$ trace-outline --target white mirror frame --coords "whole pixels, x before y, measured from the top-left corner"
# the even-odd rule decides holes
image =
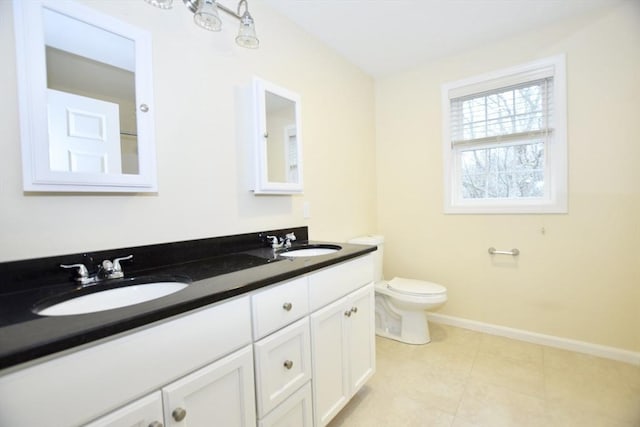
[[[253,91],[255,126],[254,136],[255,168],[254,194],[271,194],[276,195],[299,194],[303,192],[303,165],[300,102],[300,96],[293,92],[254,76],[253,83]],[[267,135],[266,96],[267,91],[294,103],[297,149],[297,160],[298,182],[270,182],[268,178]]]
[[[153,107],[153,95],[151,59],[151,35],[145,31],[77,3],[46,0],[13,0],[16,52],[23,173],[23,191],[74,192],[157,192],[157,186]],[[43,14],[45,8],[126,38],[132,40],[135,46],[135,95],[137,108],[136,117],[137,125],[139,174],[108,174],[54,171],[50,170],[47,104],[47,84]]]

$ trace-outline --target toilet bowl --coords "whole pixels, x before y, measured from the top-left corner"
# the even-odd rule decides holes
[[[375,307],[376,335],[411,344],[425,344],[431,341],[426,312],[439,307],[447,301],[447,291],[445,287],[435,283],[419,280],[396,277],[388,281],[383,280],[382,267],[384,237],[377,235],[371,235],[351,239],[348,243],[376,245],[378,249],[374,253]]]

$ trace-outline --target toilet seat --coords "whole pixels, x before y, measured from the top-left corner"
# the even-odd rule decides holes
[[[446,295],[447,289],[443,286],[435,283],[418,280],[395,277],[386,283],[387,288],[392,291],[396,292],[400,294],[416,296],[433,296]]]

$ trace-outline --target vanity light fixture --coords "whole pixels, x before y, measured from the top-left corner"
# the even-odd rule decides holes
[[[238,34],[235,40],[238,45],[247,48],[251,48],[256,49],[259,45],[259,41],[256,35],[254,21],[248,10],[248,4],[247,0],[240,0],[237,7],[237,11],[235,12],[221,4],[216,0],[183,0],[184,4],[194,15],[194,22],[199,26],[210,31],[220,31],[222,27],[222,22],[219,16],[218,11],[220,10],[241,21]],[[173,0],[144,0],[149,4],[162,9],[168,9],[172,7]]]

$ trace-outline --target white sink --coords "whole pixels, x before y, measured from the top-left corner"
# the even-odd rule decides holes
[[[180,282],[157,282],[144,284],[128,286],[96,292],[66,300],[61,302],[36,311],[37,314],[45,316],[62,316],[98,312],[133,305],[152,300],[175,293],[188,286],[188,284]]]
[[[298,249],[284,251],[278,254],[285,257],[307,257],[324,255],[334,253],[341,249],[341,247],[336,245],[317,245]]]

